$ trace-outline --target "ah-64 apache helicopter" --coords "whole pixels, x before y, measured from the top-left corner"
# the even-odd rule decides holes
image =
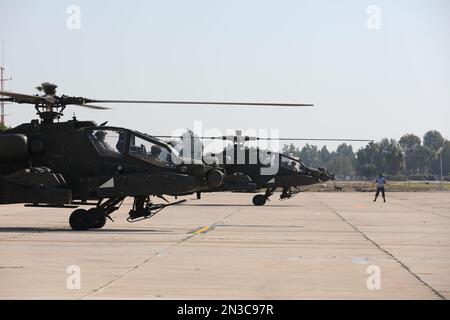
[[[97,200],[96,206],[88,210],[76,209],[71,215],[69,221],[71,227],[76,230],[86,230],[92,228],[102,228],[112,213],[119,208],[126,197],[134,197],[134,203],[127,219],[130,222],[149,218],[167,206],[183,202],[179,201],[169,204],[153,204],[149,196],[184,195],[220,187],[223,183],[224,172],[222,168],[191,159],[187,162],[167,143],[157,138],[129,129],[99,125],[91,121],[79,121],[74,117],[71,121],[57,122],[68,105],[75,105],[100,110],[109,108],[94,105],[104,103],[186,104],[199,105],[287,106],[285,107],[311,106],[307,104],[228,102],[161,101],[107,100],[97,100],[56,94],[56,84],[44,83],[37,89],[44,94],[38,95],[31,95],[0,91],[1,101],[34,105],[40,118],[0,133],[0,204],[25,203],[37,206],[56,206],[72,207],[90,200]]]
[[[326,139],[286,138],[270,138],[243,136],[242,131],[238,129],[235,136],[196,137],[191,130],[182,136],[166,136],[158,135],[159,138],[181,139],[181,143],[176,141],[170,141],[176,146],[182,146],[180,151],[187,147],[189,153],[194,145],[194,141],[209,140],[216,140],[231,141],[232,145],[215,154],[203,155],[204,163],[211,163],[216,162],[225,172],[223,183],[219,186],[197,191],[197,198],[200,199],[202,192],[236,191],[245,192],[255,192],[265,188],[265,193],[255,195],[252,200],[254,206],[260,206],[265,204],[277,189],[281,188],[280,200],[291,198],[302,191],[302,187],[333,180],[335,176],[324,168],[308,167],[300,160],[284,154],[247,146],[247,142],[275,140],[280,141],[309,141],[370,142],[374,140],[354,139]],[[196,148],[202,148],[203,144],[196,144]]]

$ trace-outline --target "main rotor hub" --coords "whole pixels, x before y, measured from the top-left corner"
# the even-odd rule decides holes
[[[35,109],[37,110],[37,114],[41,119],[43,123],[51,123],[60,118],[63,114],[62,112],[65,108],[65,106],[57,105],[39,104],[35,104]]]
[[[42,98],[46,99],[43,101],[36,102],[35,107],[37,111],[37,115],[41,118],[43,123],[52,123],[55,119],[59,119],[63,114],[63,110],[67,107],[62,101],[64,96],[60,97],[56,96],[56,89],[58,86],[54,84],[47,82],[43,82],[40,86],[36,87],[37,90],[46,94]]]
[[[36,87],[37,90],[45,93],[45,95],[50,96],[54,96],[56,93],[56,89],[58,86],[54,84],[47,82],[45,82],[40,85],[41,86]]]

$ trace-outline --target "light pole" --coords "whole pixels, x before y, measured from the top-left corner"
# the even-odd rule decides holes
[[[443,157],[443,153],[444,147],[440,147],[442,148],[438,149],[437,154],[440,155],[440,186],[441,190],[443,187],[443,163],[442,159]]]
[[[4,78],[4,72],[5,70],[4,65],[5,47],[4,40],[2,40],[2,63],[0,66],[0,91],[3,91],[4,89],[4,82],[7,81],[12,80],[12,77],[11,77],[7,79]],[[6,102],[2,101],[0,103],[0,123],[1,125],[5,125],[4,119],[5,115],[4,110],[5,103]]]

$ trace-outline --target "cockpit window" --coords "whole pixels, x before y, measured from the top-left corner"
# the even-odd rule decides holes
[[[135,135],[131,135],[129,154],[134,157],[138,158],[153,164],[157,166],[164,167],[176,167],[171,156],[175,156],[167,146],[161,145]]]
[[[277,157],[277,154],[269,151],[260,151],[258,157],[261,165],[266,167],[273,166],[275,165]]]
[[[291,171],[297,172],[301,172],[304,171],[304,167],[303,163],[297,160],[281,155],[281,167],[282,167]]]
[[[123,156],[124,152],[125,136],[125,132],[121,130],[109,129],[93,129],[87,132],[90,139],[99,154],[99,155],[108,157],[119,158]]]

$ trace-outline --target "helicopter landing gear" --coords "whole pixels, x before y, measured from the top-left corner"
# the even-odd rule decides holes
[[[97,207],[88,210],[82,209],[78,209],[73,212],[70,217],[69,222],[70,225],[73,230],[80,231],[87,230],[91,228],[95,229],[99,229],[103,227],[106,223],[107,218],[111,220],[110,214],[118,209],[125,198],[123,197],[107,199],[104,203],[102,198],[97,202]]]
[[[269,198],[273,193],[275,189],[276,188],[267,188],[265,194],[262,195],[262,194],[255,195],[252,200],[254,205],[257,206],[261,206],[265,204],[267,200],[271,200]]]
[[[71,215],[69,219],[69,223],[72,229],[78,231],[88,230],[91,226],[93,223],[93,217],[89,214],[87,210],[83,209],[76,209]]]
[[[106,223],[106,217],[102,210],[101,210],[97,208],[92,208],[87,211],[90,216],[91,214],[92,220],[91,228],[98,229],[102,228]]]
[[[291,198],[293,195],[293,193],[290,187],[284,187],[280,196],[280,200]]]
[[[105,217],[107,216],[102,216],[98,218],[97,222],[92,225],[92,228],[97,229],[99,229],[105,226],[107,218]]]
[[[128,222],[135,222],[151,218],[157,213],[166,207],[169,206],[181,203],[187,201],[185,199],[171,203],[165,204],[153,204],[150,200],[150,196],[140,196],[135,198],[134,203],[132,208],[129,213],[129,217],[127,219]]]
[[[264,195],[258,194],[259,195],[255,195],[252,200],[254,205],[257,206],[261,206],[265,204],[266,202],[266,197]]]
[[[293,187],[296,189],[294,190],[293,191],[291,187],[284,187],[282,192],[280,196],[280,200],[288,199],[293,197],[299,193],[303,191],[299,189],[301,188]]]

